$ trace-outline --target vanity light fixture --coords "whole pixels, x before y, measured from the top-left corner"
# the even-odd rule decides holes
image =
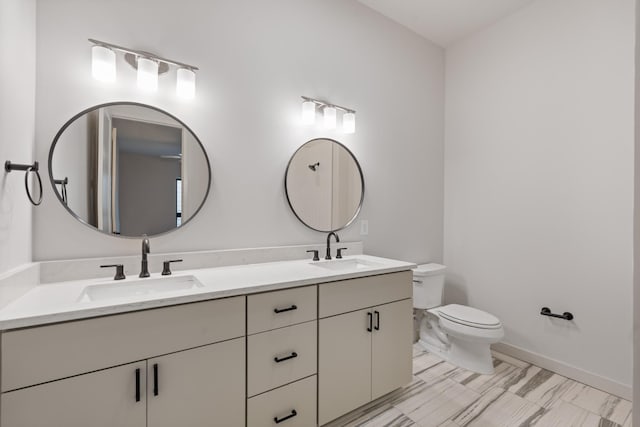
[[[176,74],[176,93],[180,98],[192,99],[195,95],[195,72],[199,69],[192,65],[165,58],[143,51],[124,47],[93,39],[88,39],[92,45],[92,74],[94,78],[100,81],[112,82],[116,80],[116,52],[124,52],[124,59],[137,70],[137,84],[140,89],[151,91],[156,91],[158,87],[158,76],[168,71],[170,66],[177,67]]]
[[[311,125],[315,123],[316,111],[316,104],[312,101],[304,101],[302,104],[302,123],[305,125]]]
[[[324,106],[324,125],[325,129],[329,129],[329,130],[337,128],[336,127],[336,108],[330,106],[326,106],[325,108]]]
[[[195,95],[195,73],[192,69],[184,68],[178,68],[177,72],[176,91],[177,96],[187,99],[193,99]]]
[[[158,63],[153,59],[142,57],[138,57],[137,62],[137,87],[146,91],[156,91],[158,87]]]
[[[350,134],[355,133],[355,110],[343,107],[313,98],[302,96],[303,101],[302,106],[302,123],[305,125],[311,125],[315,123],[316,108],[323,110],[323,123],[325,129],[335,129],[337,125],[337,111],[339,110],[343,113],[342,122],[342,129],[344,133]]]
[[[355,114],[351,112],[350,112],[343,114],[343,132],[347,134],[351,134],[355,133]]]
[[[97,80],[105,82],[114,82],[116,79],[116,53],[111,49],[101,45],[94,45],[92,48],[92,76]]]

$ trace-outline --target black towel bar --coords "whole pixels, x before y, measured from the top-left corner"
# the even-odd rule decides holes
[[[564,319],[569,321],[574,319],[574,318],[573,314],[569,312],[565,312],[562,314],[555,314],[551,312],[550,308],[546,307],[543,307],[540,312],[541,315],[558,318]]]

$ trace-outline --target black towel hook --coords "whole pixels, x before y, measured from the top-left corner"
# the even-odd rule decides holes
[[[9,173],[16,170],[25,171],[25,179],[24,179],[27,196],[32,204],[36,206],[40,205],[42,201],[43,191],[41,178],[39,172],[39,164],[37,160],[32,164],[15,164],[8,160],[5,163],[5,171]],[[33,198],[29,189],[28,181],[29,173],[34,172],[37,178],[39,187],[39,197],[37,203]]]

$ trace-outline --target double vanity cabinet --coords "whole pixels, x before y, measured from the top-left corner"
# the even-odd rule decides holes
[[[411,378],[412,306],[411,270],[407,270],[332,281],[318,279],[315,283],[258,293],[247,289],[244,294],[177,305],[7,330],[1,333],[1,370],[0,427],[113,427],[294,426],[307,427],[325,424],[410,382]]]

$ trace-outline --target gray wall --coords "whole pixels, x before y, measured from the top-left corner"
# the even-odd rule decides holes
[[[321,136],[338,139],[347,145],[362,163],[366,186],[365,203],[360,218],[369,220],[369,236],[362,236],[368,253],[420,262],[441,260],[443,219],[443,151],[444,59],[443,50],[352,0],[241,0],[189,1],[149,0],[129,1],[43,0],[38,2],[37,154],[45,159],[52,138],[61,125],[78,111],[98,103],[117,100],[140,101],[158,106],[180,117],[200,137],[212,161],[213,183],[211,194],[201,213],[178,232],[152,239],[153,251],[172,251],[251,247],[322,242],[325,236],[304,227],[289,210],[284,196],[283,179],[288,159],[303,142]],[[90,37],[148,51],[199,66],[196,100],[188,103],[175,98],[174,73],[161,77],[157,94],[144,94],[135,89],[135,72],[119,58],[117,83],[108,86],[90,78]],[[52,197],[34,212],[35,260],[139,253],[139,241],[101,235],[77,223]],[[319,97],[357,109],[357,134],[350,135],[299,126],[301,95]],[[359,222],[339,234],[345,240],[361,240]]]
[[[33,162],[35,107],[36,41],[36,0],[1,0],[0,6],[0,159],[3,165],[7,159],[17,163],[29,163]],[[13,172],[7,175],[2,168],[0,179],[0,273],[31,261],[32,247],[32,231],[31,227],[32,209],[25,193],[23,172]],[[40,172],[44,179],[43,186],[47,192],[46,168]],[[41,165],[47,161],[39,158]],[[51,197],[50,192],[46,196]]]
[[[632,323],[634,60],[634,0],[540,0],[447,50],[446,144],[445,149],[445,264],[449,267],[446,298],[449,302],[463,302],[495,314],[505,325],[506,334],[504,342],[574,369],[575,375],[588,374],[608,381],[619,390],[630,390],[632,373]],[[575,316],[575,322],[551,321],[538,313],[545,305],[558,312],[571,311]]]

